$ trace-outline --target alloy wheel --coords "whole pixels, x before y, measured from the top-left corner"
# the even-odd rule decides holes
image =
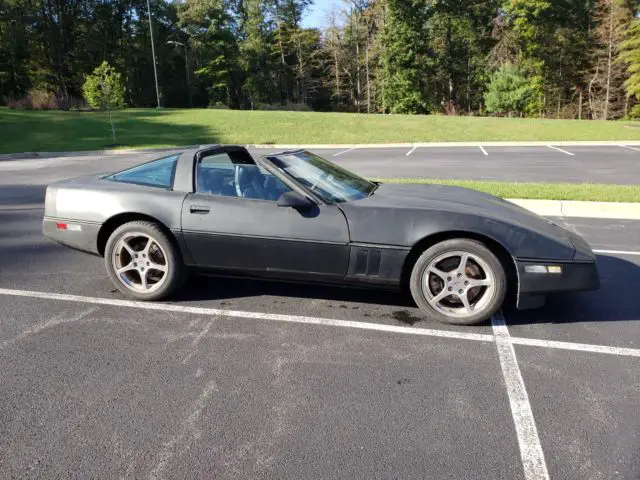
[[[491,304],[491,300],[495,292],[495,275],[488,263],[479,256],[465,251],[451,251],[440,255],[431,260],[425,269],[422,278],[422,287],[427,301],[433,308],[447,316],[459,318],[466,318],[483,311]]]
[[[159,289],[166,280],[169,267],[166,253],[159,243],[150,235],[140,232],[131,232],[124,235],[119,239],[113,251],[112,258],[113,268],[119,281],[129,289],[136,292],[149,293]]]

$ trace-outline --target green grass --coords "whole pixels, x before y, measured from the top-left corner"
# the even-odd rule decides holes
[[[286,143],[290,144],[353,143],[391,143],[449,141],[489,141],[640,140],[640,122],[620,122],[496,118],[357,114],[268,111],[244,111],[201,109],[127,109],[115,114],[119,148],[138,148],[163,147],[205,143]],[[96,112],[19,111],[0,108],[0,153],[39,151],[89,150],[111,148],[111,134],[106,115]]]
[[[394,178],[384,179],[378,178],[377,180],[388,183],[415,184],[444,184],[473,189],[504,198],[593,201],[610,202],[627,202],[640,203],[640,185],[577,184],[565,183],[531,183],[458,180],[425,179],[413,178]]]

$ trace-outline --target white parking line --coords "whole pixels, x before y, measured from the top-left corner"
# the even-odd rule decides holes
[[[348,152],[356,149],[355,146],[354,148],[350,148],[340,152],[333,154],[332,157],[336,157]]]
[[[416,149],[417,147],[414,146],[414,147],[409,150],[406,154],[406,156],[408,156],[412,154]]]
[[[161,303],[154,303],[54,293],[0,288],[0,295],[34,298],[132,308],[212,316],[222,316],[263,320],[331,326],[427,336],[442,337],[466,340],[491,342],[495,340],[493,335],[471,333],[464,332],[407,327],[332,319],[317,317],[311,317],[228,310],[211,308],[186,306]],[[517,344],[568,350],[576,350],[625,356],[640,356],[640,350],[606,346],[554,341],[517,337],[509,337],[512,343]]]
[[[619,147],[628,149],[636,151],[640,151],[640,148],[633,147],[625,145],[618,145]]]
[[[569,350],[590,352],[591,353],[598,353],[615,355],[620,356],[625,356],[640,357],[640,349],[637,349],[584,344],[568,342],[545,340],[517,337],[511,337],[511,343],[521,345]]]
[[[482,152],[485,156],[488,156],[488,153],[482,145],[478,145],[478,146]]]
[[[492,319],[492,325],[495,336],[500,362],[510,404],[520,450],[526,480],[548,480],[549,476],[543,452],[525,385],[523,381],[508,329],[501,314],[497,314]]]
[[[262,313],[176,305],[170,304],[133,301],[42,292],[8,289],[0,288],[0,295],[4,295],[65,301],[134,308],[145,310],[154,310],[201,315],[235,317],[251,319],[340,327],[407,334],[489,342],[494,342],[493,335],[440,330],[416,328],[324,318]]]
[[[594,249],[593,252],[599,254],[609,254],[630,255],[640,255],[640,252],[636,251],[632,251],[612,250],[604,250]]]
[[[448,338],[474,341],[491,342],[495,340],[493,335],[453,331],[428,329],[332,319],[328,318],[299,316],[228,310],[211,308],[185,306],[161,303],[154,303],[63,294],[33,291],[0,288],[0,295],[34,298],[121,307],[212,316],[222,316],[262,320],[330,326],[416,335]],[[615,355],[640,357],[640,350],[625,348],[535,339],[509,336],[511,343],[515,344],[567,350],[574,350]]]
[[[561,152],[568,155],[573,156],[575,156],[575,154],[551,145],[547,145],[547,147]]]

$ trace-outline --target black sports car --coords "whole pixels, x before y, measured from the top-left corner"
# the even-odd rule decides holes
[[[182,285],[190,269],[216,274],[405,288],[409,289],[417,305],[429,316],[453,324],[475,324],[488,319],[503,304],[508,285],[517,292],[517,306],[525,308],[542,304],[546,293],[599,288],[595,256],[587,243],[576,234],[504,200],[471,190],[439,185],[398,185],[370,182],[308,151],[298,150],[254,158],[243,146],[215,146],[168,156],[117,173],[79,178],[55,183],[47,187],[43,233],[61,244],[103,256],[109,277],[122,292],[142,301],[163,299]]]

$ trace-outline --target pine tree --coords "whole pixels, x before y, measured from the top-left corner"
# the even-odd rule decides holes
[[[621,43],[620,48],[619,60],[625,64],[628,76],[624,84],[626,90],[627,98],[631,98],[635,97],[636,105],[632,110],[630,116],[634,118],[640,118],[640,19],[636,18],[633,22],[626,33],[626,39]]]
[[[382,40],[383,50],[381,57],[381,77],[380,81],[382,108],[383,112],[398,113],[427,113],[435,108],[429,104],[425,90],[424,79],[432,73],[429,62],[427,49],[428,39],[424,26],[429,18],[430,10],[425,2],[417,0],[388,0],[384,31]]]

